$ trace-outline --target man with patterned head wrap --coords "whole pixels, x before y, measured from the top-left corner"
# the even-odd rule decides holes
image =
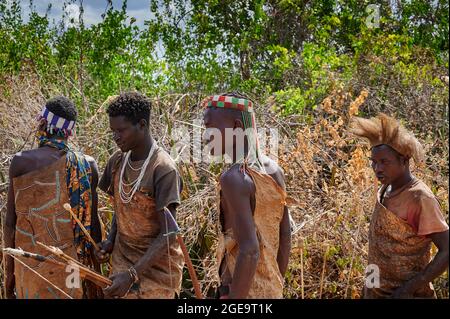
[[[10,183],[8,193],[7,210],[4,227],[4,247],[19,248],[46,256],[47,252],[37,245],[38,241],[61,249],[66,254],[89,266],[99,266],[94,261],[91,245],[77,223],[63,207],[64,203],[70,203],[71,209],[96,241],[101,240],[100,225],[97,214],[97,199],[96,186],[98,178],[97,165],[93,158],[74,151],[68,144],[69,137],[73,134],[77,113],[75,106],[69,99],[59,96],[47,101],[38,118],[38,129],[36,134],[39,144],[39,148],[17,153],[12,159],[9,172]],[[64,268],[55,269],[55,265],[43,262],[24,260],[29,268],[17,263],[10,256],[5,256],[5,285],[7,298],[42,299],[66,298],[56,287],[61,289],[74,298],[94,298],[100,296],[102,292],[85,280],[82,284],[75,282],[69,287],[66,280],[69,274]],[[31,269],[36,271],[50,282],[50,284],[37,276]]]
[[[377,196],[377,200],[371,220],[369,232],[369,247],[368,260],[370,272],[367,276],[364,291],[364,298],[370,299],[379,298],[434,298],[435,294],[431,282],[448,268],[449,258],[449,237],[448,226],[444,219],[438,202],[429,187],[410,173],[410,158],[414,159],[416,165],[420,165],[424,157],[424,151],[419,141],[393,118],[381,113],[377,117],[369,119],[355,118],[352,124],[352,131],[355,135],[368,139],[371,146],[371,158],[372,166],[377,178],[382,184]],[[432,242],[438,249],[437,255],[430,261],[431,246]],[[379,281],[372,276],[379,276]]]
[[[228,155],[232,160],[232,166],[222,174],[218,186],[218,215],[219,241],[217,255],[217,266],[220,278],[220,286],[218,290],[218,298],[282,298],[283,288],[283,277],[287,268],[289,258],[291,234],[289,212],[286,203],[285,185],[283,172],[277,164],[259,151],[253,102],[239,93],[229,93],[210,97],[205,100],[204,120],[208,145],[222,144],[211,149],[212,155]],[[231,131],[234,137],[229,135],[227,131]],[[239,145],[240,138],[244,141]],[[218,134],[211,134],[214,130]]]

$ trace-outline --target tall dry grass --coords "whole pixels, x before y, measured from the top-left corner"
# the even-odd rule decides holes
[[[259,126],[277,128],[280,133],[280,147],[277,159],[285,172],[287,192],[298,201],[299,205],[290,209],[296,224],[292,244],[292,250],[284,294],[285,298],[358,298],[363,284],[363,274],[366,263],[368,227],[378,185],[368,164],[368,147],[348,135],[347,128],[350,117],[366,105],[373,107],[368,113],[376,114],[369,90],[361,90],[357,96],[337,90],[325,99],[311,117],[307,119],[297,116],[280,117],[273,112],[275,100],[270,98],[257,109]],[[218,280],[214,260],[217,241],[215,184],[222,168],[219,164],[211,165],[204,163],[193,164],[180,161],[178,165],[184,180],[183,201],[178,213],[178,218],[186,242],[201,282],[204,294],[211,296]],[[57,87],[40,83],[37,77],[27,76],[5,78],[0,87],[0,145],[2,150],[0,160],[0,206],[2,219],[5,213],[8,182],[8,164],[13,155],[20,150],[33,148],[32,120],[45,101],[45,97],[59,93]],[[170,134],[176,127],[200,118],[201,114],[198,104],[202,95],[173,94],[154,99],[151,124],[152,133],[167,150],[175,144]],[[82,118],[73,142],[79,149],[97,159],[101,172],[108,158],[116,149],[111,139],[106,115],[100,101],[86,101],[93,111]],[[422,138],[429,155],[426,167],[421,171],[414,169],[414,173],[425,181],[434,191],[448,220],[448,149],[439,145],[448,143],[448,139],[437,144],[433,136]],[[105,195],[100,193],[99,211],[107,231],[112,212]],[[435,282],[439,298],[448,298],[448,272]],[[183,296],[193,296],[192,286],[186,271],[183,284]]]

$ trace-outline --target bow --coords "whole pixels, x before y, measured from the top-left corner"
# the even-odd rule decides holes
[[[187,265],[189,274],[192,281],[193,286],[196,298],[199,299],[203,299],[199,282],[191,260],[188,252],[182,237],[180,234],[181,231],[173,216],[168,208],[164,206],[164,211],[166,223],[166,233],[163,235],[167,237],[167,242],[169,258],[169,271],[171,268],[170,263],[171,263],[170,259],[169,238],[170,235],[176,235],[176,239],[182,251],[186,265]]]

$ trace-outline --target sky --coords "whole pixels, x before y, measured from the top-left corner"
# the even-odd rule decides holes
[[[108,2],[105,0],[83,0],[84,16],[83,16],[86,27],[97,23],[103,20],[101,16],[107,9]],[[149,20],[152,16],[150,9],[150,1],[146,0],[127,0],[127,13],[129,17],[135,17],[137,26],[144,27],[144,20]],[[37,14],[44,15],[49,5],[49,4],[53,4],[49,13],[49,20],[57,22],[61,20],[64,0],[34,0],[33,5]],[[75,3],[68,6],[66,10],[67,12],[74,17],[79,17],[79,6],[80,0],[76,1],[71,1]],[[26,21],[30,10],[30,0],[22,0],[20,1],[25,21]],[[113,0],[113,5],[116,9],[120,9],[124,1],[120,0]]]

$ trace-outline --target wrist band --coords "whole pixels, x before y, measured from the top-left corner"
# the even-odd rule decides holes
[[[133,281],[133,283],[135,283],[139,281],[139,278],[136,270],[132,265],[128,270],[129,273]]]

